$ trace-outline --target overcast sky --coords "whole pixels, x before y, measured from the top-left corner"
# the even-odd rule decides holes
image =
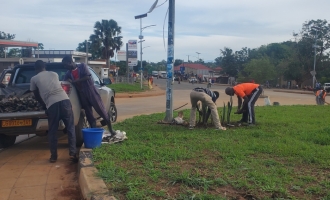
[[[325,19],[330,22],[330,0],[251,0],[247,1],[239,0],[176,0],[175,7],[175,59],[181,59],[188,60],[188,54],[190,60],[195,61],[198,56],[205,61],[212,61],[220,55],[220,50],[227,46],[235,51],[243,47],[254,48],[267,44],[292,40],[292,33],[300,31],[303,23],[310,20]],[[7,0],[1,2],[0,23],[0,30],[7,33],[16,34],[16,40],[40,42],[44,44],[45,49],[70,50],[75,50],[79,43],[89,38],[92,33],[95,22],[104,19],[114,19],[122,28],[123,43],[131,39],[137,39],[140,32],[140,20],[135,20],[134,16],[146,13],[156,0]],[[142,20],[142,26],[157,25],[144,29],[143,33],[145,41],[142,46],[151,46],[143,49],[143,59],[152,62],[158,62],[167,58],[167,54],[164,48],[164,35],[166,45],[168,17],[165,21],[168,4],[168,0],[164,5],[157,8]],[[166,0],[159,0],[158,5],[162,4]]]

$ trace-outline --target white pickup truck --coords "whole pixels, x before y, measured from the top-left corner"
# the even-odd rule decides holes
[[[8,147],[14,144],[18,135],[35,134],[39,136],[43,136],[47,135],[48,129],[48,123],[47,116],[44,111],[33,111],[29,112],[0,113],[0,146],[4,147]],[[68,95],[72,104],[74,116],[75,129],[77,146],[81,145],[83,141],[82,129],[88,127],[89,125],[86,119],[84,111],[81,107],[75,87],[68,82],[64,81],[61,81],[63,88]],[[115,91],[107,87],[106,85],[111,84],[110,79],[101,80],[91,68],[89,68],[96,88],[97,88],[106,109],[112,122],[117,121],[117,110],[115,104]],[[5,72],[11,74],[9,82],[6,87],[16,87],[22,89],[29,89],[30,85],[30,80],[36,73],[34,68],[34,64],[28,64],[22,65],[15,66],[12,70]],[[59,75],[59,79],[63,80],[67,70],[61,63],[46,63],[46,70],[55,72]],[[100,122],[102,119],[94,110],[94,116],[97,120],[97,125],[101,126]],[[57,130],[61,131],[65,128],[64,123],[61,121]]]

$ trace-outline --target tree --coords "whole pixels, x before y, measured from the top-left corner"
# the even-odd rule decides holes
[[[221,58],[222,67],[221,65],[222,69],[223,67],[223,72],[231,76],[236,77],[238,73],[238,70],[236,64],[236,60],[233,52],[232,49],[225,47],[224,50],[221,50],[222,57]]]
[[[7,40],[11,40],[15,38],[15,34],[6,33],[2,31],[0,31],[0,39]],[[5,47],[0,47],[0,57],[3,58],[5,57]]]
[[[249,56],[248,49],[249,48],[245,47],[240,50],[241,51],[236,51],[235,53],[235,57],[236,67],[238,72],[242,71],[244,67],[244,64],[249,60]]]
[[[116,65],[118,67],[119,67],[118,75],[123,76],[123,75],[127,75],[127,68],[126,61],[119,61],[121,62],[117,62]]]
[[[298,66],[294,65],[292,66],[300,67],[303,71],[304,79],[311,79],[310,71],[314,70],[314,50],[316,50],[316,71],[318,72],[316,76],[320,78],[322,71],[327,70],[323,61],[329,56],[324,55],[324,52],[330,49],[330,25],[326,20],[322,20],[318,19],[319,20],[311,20],[303,23],[302,30],[297,33],[293,33],[296,43],[295,50],[297,54]],[[314,49],[315,41],[318,48]]]
[[[7,57],[11,58],[16,57],[21,57],[21,50],[18,48],[11,48],[8,53]]]
[[[119,26],[118,25],[116,21],[112,19],[108,20],[102,20],[101,22],[97,21],[94,26],[94,34],[91,35],[89,40],[91,41],[91,47],[95,52],[100,51],[101,53],[101,58],[106,59],[107,66],[108,68],[110,64],[109,61],[110,57],[114,57],[114,52],[120,50],[120,48],[123,44],[121,36],[116,36],[121,34],[121,27]]]
[[[100,49],[96,50],[92,49],[91,45],[91,41],[89,40],[87,41],[88,47],[88,53],[91,53],[92,55],[93,56],[88,58],[89,60],[93,60],[101,58],[101,54],[102,54]],[[86,41],[79,43],[77,48],[76,49],[77,51],[82,52],[86,52]]]
[[[262,57],[264,58],[257,59],[253,59],[246,64],[244,70],[243,70],[247,76],[243,76],[243,75],[241,72],[239,78],[240,80],[244,80],[249,79],[249,80],[253,79],[254,80],[258,83],[265,83],[265,82],[273,79],[276,78],[276,74],[274,65],[271,63],[269,58],[267,57]]]
[[[182,64],[183,62],[183,60],[177,59],[175,59],[174,66],[177,66]]]
[[[38,43],[38,48],[39,50],[43,50],[44,48],[44,47],[43,43]]]

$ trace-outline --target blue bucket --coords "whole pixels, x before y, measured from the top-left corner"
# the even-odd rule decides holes
[[[85,148],[95,148],[101,146],[102,138],[104,130],[105,129],[99,128],[89,128],[87,129],[82,129],[83,134],[84,144]]]

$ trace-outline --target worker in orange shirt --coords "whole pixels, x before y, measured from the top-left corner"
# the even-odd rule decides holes
[[[255,116],[254,107],[255,103],[259,97],[262,92],[263,89],[258,85],[260,84],[248,83],[243,83],[237,85],[233,87],[229,87],[225,89],[225,93],[228,95],[232,96],[236,94],[238,98],[238,108],[235,114],[242,114],[243,112],[242,118],[239,123],[247,123],[252,126],[255,125]],[[244,99],[243,104],[242,106],[242,99]]]
[[[316,98],[316,101],[317,105],[324,105],[325,101],[325,98],[327,94],[325,90],[323,89],[319,90],[317,90],[315,94]]]

